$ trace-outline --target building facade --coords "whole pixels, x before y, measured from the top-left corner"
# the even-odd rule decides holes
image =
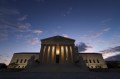
[[[66,38],[59,36],[54,36],[56,37],[52,37],[44,39],[41,40],[41,45],[40,58],[40,62],[43,64],[72,64],[74,60],[74,44],[75,40],[67,38]]]
[[[106,62],[104,60],[102,56],[102,54],[98,53],[79,53],[79,57],[83,56],[82,57],[83,59],[86,64],[87,67],[92,69],[93,68],[107,68]]]
[[[39,58],[39,53],[33,52],[23,52],[21,53],[14,53],[11,61],[9,65],[9,68],[14,68],[12,67],[17,68],[25,68],[27,66],[29,58],[30,60],[32,56],[35,56],[35,60],[38,60]]]
[[[26,53],[25,52],[21,53],[14,53],[14,54],[10,63],[9,68],[25,68],[28,64],[29,62],[28,61],[32,58],[30,57],[34,56],[34,61],[40,65],[51,65],[49,64],[53,65],[55,64],[60,65],[58,64],[62,65],[66,64],[69,65],[73,65],[77,63],[82,63],[83,61],[86,65],[85,66],[89,68],[107,68],[107,66],[101,54],[97,53],[80,53],[76,52],[75,46],[74,44],[75,40],[73,39],[67,38],[60,36],[55,36],[53,37],[52,37],[44,39],[41,40],[41,49],[39,54],[39,52],[31,53],[30,52]],[[77,61],[79,62],[76,62]]]

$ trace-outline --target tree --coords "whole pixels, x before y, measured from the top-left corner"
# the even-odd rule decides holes
[[[7,65],[3,63],[0,63],[0,69],[4,69],[7,68]]]
[[[15,68],[19,65],[18,64],[14,62],[10,64],[9,63],[9,68]]]

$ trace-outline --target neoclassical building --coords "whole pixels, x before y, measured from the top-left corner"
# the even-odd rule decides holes
[[[102,54],[98,53],[79,53],[75,47],[75,40],[73,39],[68,38],[60,36],[54,36],[52,37],[46,38],[41,40],[41,47],[40,52],[30,52],[14,53],[14,54],[11,61],[9,65],[9,68],[14,68],[12,67],[19,68],[25,68],[30,67],[34,69],[36,67],[38,67],[38,69],[42,68],[41,66],[47,67],[48,66],[52,66],[52,67],[57,65],[60,68],[61,65],[63,69],[65,65],[66,68],[69,68],[70,65],[71,67],[71,68],[75,70],[91,68],[107,68],[107,66],[102,56]],[[75,68],[77,67],[78,69]],[[69,70],[71,69],[67,69]]]
[[[72,39],[59,36],[55,36],[53,37],[52,37],[44,39],[41,40],[41,45],[40,58],[40,62],[44,64],[72,64],[74,60],[74,51],[73,53],[74,49],[74,44],[75,40]]]

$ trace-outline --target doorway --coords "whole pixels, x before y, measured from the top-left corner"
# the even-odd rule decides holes
[[[59,64],[59,55],[56,55],[56,63]]]

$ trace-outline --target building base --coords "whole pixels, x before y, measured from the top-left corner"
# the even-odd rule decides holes
[[[40,65],[35,67],[27,68],[22,72],[88,72],[89,71],[88,68],[84,68],[86,67],[82,68],[80,66],[74,65],[67,65],[69,64],[65,65],[59,65],[55,64],[53,65]]]

